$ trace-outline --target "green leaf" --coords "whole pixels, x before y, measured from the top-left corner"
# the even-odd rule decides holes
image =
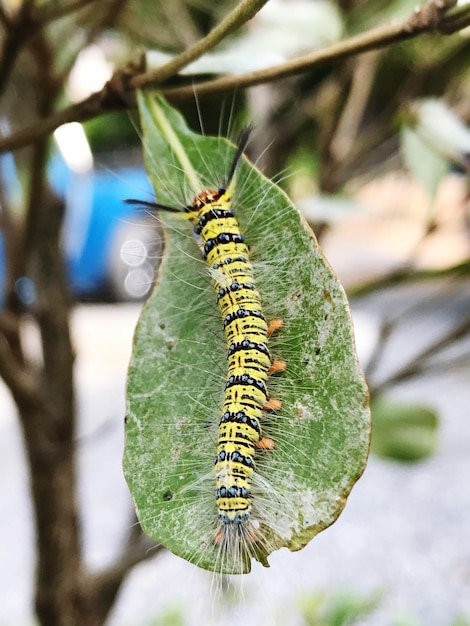
[[[408,404],[391,401],[386,398],[378,398],[371,403],[372,419],[373,426],[371,448],[372,452],[380,456],[397,460],[410,462],[419,461],[431,455],[436,450],[437,442],[438,416],[434,410],[428,407],[416,404]]]
[[[283,318],[285,326],[270,339],[270,354],[289,363],[286,371],[269,379],[271,397],[282,400],[282,410],[264,416],[263,433],[275,439],[275,450],[256,452],[256,477],[253,481],[253,519],[258,513],[257,537],[264,538],[251,546],[254,557],[267,566],[267,555],[280,547],[299,550],[317,533],[333,523],[345,505],[347,495],[367,464],[370,429],[367,389],[355,355],[351,321],[344,291],[320,252],[312,234],[284,193],[255,169],[245,158],[238,166],[234,208],[247,241],[267,319]],[[188,222],[180,214],[159,211],[166,232],[166,249],[160,268],[156,289],[144,308],[138,324],[129,372],[124,470],[143,530],[176,554],[204,568],[224,572],[250,571],[250,563],[235,554],[222,554],[214,539],[217,520],[213,466],[226,374],[226,344],[212,284]],[[200,190],[223,186],[236,149],[223,138],[202,137],[190,131],[179,114],[157,96],[146,93],[138,95],[148,169],[160,204],[183,207]]]

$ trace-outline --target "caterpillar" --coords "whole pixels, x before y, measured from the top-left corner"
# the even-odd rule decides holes
[[[275,320],[268,326],[262,311],[260,295],[253,281],[253,271],[248,256],[248,249],[232,207],[233,176],[249,137],[249,128],[241,133],[226,188],[205,190],[196,196],[192,204],[186,210],[195,232],[202,240],[202,254],[209,266],[217,297],[218,306],[223,322],[227,346],[228,365],[222,414],[218,427],[217,454],[215,460],[216,496],[219,524],[215,541],[225,544],[232,544],[235,536],[244,542],[256,539],[256,532],[250,522],[251,502],[252,498],[250,480],[255,467],[254,454],[255,448],[269,449],[274,447],[274,440],[262,436],[260,420],[263,411],[279,408],[280,402],[269,398],[266,386],[268,373],[282,371],[287,367],[285,361],[271,361],[267,345],[267,336],[283,324],[283,320]]]
[[[156,189],[158,217],[164,224],[166,243],[156,288],[143,310],[136,331],[128,378],[126,436],[124,459],[125,474],[143,530],[174,553],[203,568],[223,573],[249,573],[253,558],[268,567],[268,555],[282,547],[300,551],[316,534],[334,522],[344,506],[348,494],[366,465],[370,430],[367,392],[354,351],[353,335],[345,295],[308,229],[286,196],[242,158],[250,131],[242,132],[236,148],[216,138],[202,137],[188,130],[180,115],[161,98],[140,93],[139,101],[148,156],[147,165]],[[213,185],[212,165],[228,162],[222,186]],[[182,189],[187,200],[174,209],[174,188]],[[189,220],[203,256],[191,252],[198,249],[188,231]]]
[[[249,518],[252,506],[251,478],[255,468],[254,453],[256,448],[264,450],[274,449],[274,440],[263,436],[260,422],[263,411],[273,411],[280,408],[282,402],[269,396],[266,386],[268,374],[285,371],[287,363],[281,360],[272,361],[267,345],[267,337],[284,325],[283,319],[272,320],[268,325],[262,311],[261,297],[255,285],[247,245],[232,207],[232,198],[236,168],[248,142],[251,129],[247,127],[241,132],[225,186],[218,189],[208,189],[200,192],[184,210],[200,243],[202,258],[207,262],[217,296],[217,302],[223,323],[227,346],[227,379],[221,417],[218,424],[217,453],[215,459],[215,494],[219,524],[214,537],[215,542],[226,547],[239,540],[244,547],[257,540],[256,531]],[[145,203],[148,208],[175,212],[179,209],[155,203]]]

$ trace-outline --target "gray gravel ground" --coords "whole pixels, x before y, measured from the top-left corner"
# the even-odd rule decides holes
[[[415,465],[404,465],[371,457],[368,468],[352,492],[346,509],[337,522],[296,555],[283,550],[271,557],[271,569],[257,568],[248,576],[234,581],[229,588],[239,599],[217,606],[213,592],[214,582],[210,575],[167,553],[136,568],[124,587],[108,625],[113,626],[156,626],[155,617],[174,608],[185,616],[184,624],[301,625],[297,610],[301,595],[324,591],[328,594],[347,588],[361,594],[382,593],[379,611],[361,622],[362,626],[402,626],[410,615],[422,626],[449,626],[457,615],[470,616],[470,456],[469,391],[470,363],[451,373],[445,368],[429,377],[400,386],[395,396],[436,406],[441,418],[439,449],[431,459]],[[80,415],[80,492],[84,513],[85,548],[89,562],[98,568],[110,561],[122,542],[130,516],[130,504],[121,469],[125,371],[129,354],[131,335],[139,311],[135,305],[79,307],[73,323],[79,355],[77,375]],[[32,623],[33,535],[21,443],[15,421],[14,409],[5,390],[0,388],[0,515],[3,531],[0,546],[0,626],[24,626]],[[396,295],[365,302],[357,311],[359,348],[365,357],[376,334],[378,317],[386,313],[402,314],[415,301],[424,307],[410,319],[405,318],[398,337],[391,343],[382,377],[433,334],[452,323],[469,309],[461,288],[452,293],[413,287]]]

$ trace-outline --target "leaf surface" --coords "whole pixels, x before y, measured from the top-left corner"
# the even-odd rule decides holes
[[[257,479],[253,481],[253,502],[262,512],[257,533],[264,538],[262,546],[253,546],[254,557],[266,565],[268,554],[284,545],[291,550],[301,549],[314,535],[334,522],[343,508],[351,488],[364,470],[369,449],[370,421],[367,390],[356,358],[350,316],[344,291],[320,251],[311,231],[284,193],[262,175],[244,157],[237,170],[234,209],[248,244],[266,319],[282,318],[286,325],[271,338],[269,346],[273,358],[287,360],[288,370],[269,379],[270,395],[283,401],[280,411],[267,415],[262,425],[264,434],[275,439],[275,450],[256,452]],[[176,554],[206,569],[228,572],[239,571],[241,566],[225,554],[223,560],[214,539],[217,520],[213,466],[226,374],[226,343],[211,281],[190,225],[181,214],[159,211],[165,230],[166,250],[161,263],[156,288],[144,308],[137,327],[129,372],[124,470],[143,531]],[[224,139],[197,135],[188,129],[180,115],[158,96],[143,92],[139,97],[147,166],[160,205],[186,206],[201,189],[222,187],[236,149]],[[249,572],[249,562],[240,569]]]

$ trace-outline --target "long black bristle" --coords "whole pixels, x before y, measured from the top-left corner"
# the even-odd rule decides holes
[[[250,135],[252,131],[252,126],[247,126],[241,131],[237,141],[237,150],[233,160],[231,166],[226,184],[226,188],[229,187],[234,175],[239,161],[244,152],[246,147],[249,140]]]
[[[136,199],[126,199],[123,201],[127,204],[145,207],[156,211],[161,210],[172,212],[181,212],[182,209],[159,204],[153,201],[148,201]]]

